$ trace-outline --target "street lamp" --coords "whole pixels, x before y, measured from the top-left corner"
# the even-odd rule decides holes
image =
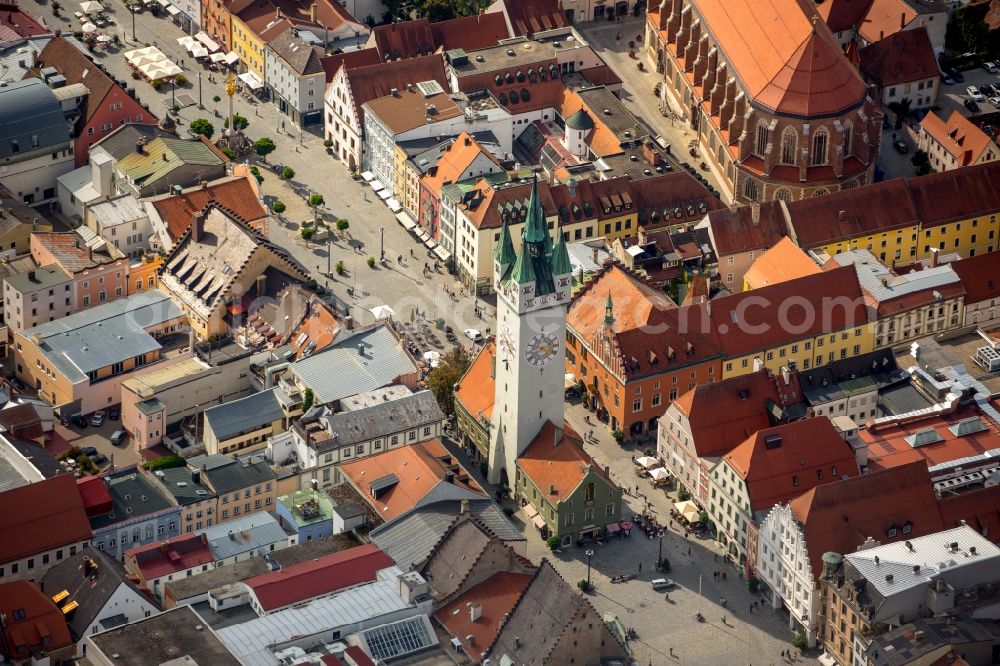
[[[327,246],[328,258],[328,264],[327,277],[332,276],[332,268],[331,264],[332,258],[332,240],[328,240]]]
[[[132,17],[132,40],[137,42],[135,22],[136,6],[134,2],[130,2],[128,6],[130,12]]]
[[[585,553],[587,557],[587,586],[589,590],[591,583],[591,559],[595,552],[591,549],[587,549]]]
[[[656,564],[657,571],[659,570],[661,565],[662,559],[662,549],[663,535],[662,532],[659,536],[658,554],[658,558]]]
[[[380,260],[384,260],[385,256],[384,255],[384,228],[380,228]]]
[[[176,85],[175,78],[171,78],[171,90],[172,100],[171,107],[176,106],[175,91]]]
[[[202,101],[202,72],[198,71],[198,83],[199,101],[198,103],[199,109],[203,110],[204,108]]]

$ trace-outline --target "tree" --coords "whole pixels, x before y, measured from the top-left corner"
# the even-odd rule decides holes
[[[561,545],[561,538],[557,535],[552,535],[547,539],[547,544],[551,551],[555,551],[559,549]]]
[[[802,650],[806,648],[808,644],[808,641],[804,633],[798,632],[792,641],[792,645],[797,649]]]
[[[302,411],[306,412],[310,409],[313,404],[314,400],[314,395],[312,389],[307,387],[303,394],[303,398]]]
[[[338,261],[335,265],[335,271],[338,276],[343,276],[346,271],[343,261]]]
[[[295,175],[295,171],[290,167],[285,166],[282,171],[281,178],[285,180],[289,180],[293,179]]]
[[[250,172],[255,178],[260,185],[264,179],[257,166],[250,166]]]
[[[214,134],[214,127],[208,119],[204,118],[199,118],[192,121],[189,126],[189,130],[196,135],[204,135],[207,139],[211,139]]]
[[[275,150],[276,146],[273,140],[268,137],[263,137],[254,142],[253,147],[255,153],[266,161],[266,156]]]
[[[322,194],[314,193],[308,198],[307,203],[313,211],[313,218],[315,222],[318,217],[318,208],[325,204],[325,200]]]
[[[374,257],[373,256],[369,256],[367,260],[367,264],[370,268],[374,268],[376,263],[376,261]]]
[[[272,206],[272,211],[277,214],[280,215],[286,211],[286,205],[281,201],[277,199]]]
[[[240,131],[246,129],[250,123],[246,117],[236,114],[233,117],[233,127],[236,131]],[[229,121],[228,116],[224,121],[224,127],[228,129],[229,127]]]
[[[174,77],[173,81],[176,86],[181,87],[186,86],[189,80],[182,74],[180,74]]]
[[[438,366],[428,376],[427,385],[434,395],[444,413],[448,415],[454,414],[454,394],[455,386],[468,369],[470,364],[470,359],[462,349],[455,348],[448,352],[442,357]]]
[[[340,232],[341,236],[345,235],[345,234],[349,227],[349,220],[342,218],[337,220],[336,224],[336,228],[338,232]]]
[[[223,146],[218,149],[225,155],[225,156],[231,160],[235,159],[236,155],[235,151],[227,146]]]
[[[308,242],[313,236],[315,230],[311,227],[303,227],[300,232],[302,239]]]
[[[428,18],[431,22],[435,22],[457,18],[455,8],[451,0],[425,0],[419,8],[418,11],[420,15]]]

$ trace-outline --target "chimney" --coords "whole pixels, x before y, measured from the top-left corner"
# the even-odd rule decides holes
[[[482,615],[482,608],[481,604],[475,602],[469,605],[470,613],[470,621],[474,622],[479,619]]]
[[[36,272],[33,270],[27,273],[29,281],[34,282],[36,282]]]
[[[357,347],[359,356],[365,357],[364,344],[365,343],[358,343]]]
[[[751,218],[753,226],[759,226],[760,220],[760,203],[754,203],[751,207]]]
[[[144,146],[145,146],[145,139],[141,139],[136,142],[135,146],[137,154],[145,154]]]
[[[592,247],[592,261],[596,264],[600,263],[599,262],[599,249],[597,246],[593,246],[595,247]]]
[[[315,24],[317,21],[317,3],[313,2],[310,6],[310,22]]]
[[[846,211],[841,209],[838,213],[838,220],[843,222],[846,218]]]
[[[282,17],[282,13],[280,7],[276,7],[275,19],[279,21]]]
[[[471,145],[471,139],[467,134],[464,138],[464,145],[468,146]]]
[[[901,30],[905,28],[906,24],[906,15],[904,11],[902,14],[901,12],[900,28]]]
[[[204,231],[204,223],[208,213],[207,209],[194,214],[192,219],[191,230],[192,241],[196,242],[200,242],[200,240]]]
[[[413,87],[412,83],[407,83],[406,86],[406,91],[412,93],[413,91]],[[468,141],[467,139],[466,145],[468,145]]]
[[[930,268],[938,267],[939,263],[939,248],[931,248],[930,264]]]
[[[470,507],[469,500],[467,499],[462,499],[460,502],[460,515],[468,515]]]
[[[555,485],[550,483],[549,488],[549,495],[555,495],[556,493]]]
[[[266,290],[266,275],[262,274],[256,278],[256,282],[257,296],[260,298],[265,296]]]
[[[884,37],[884,31],[880,31],[880,35],[879,40],[881,41]]]
[[[563,435],[563,429],[559,427],[554,427],[554,447],[558,447],[561,442]]]
[[[88,246],[88,257],[91,263],[92,261],[93,263],[93,248],[92,246]]]
[[[195,484],[199,484],[201,479],[201,472],[199,469],[195,469],[192,473],[192,482]]]

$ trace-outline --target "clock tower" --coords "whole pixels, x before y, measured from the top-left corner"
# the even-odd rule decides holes
[[[488,480],[492,483],[505,482],[513,488],[517,458],[533,440],[548,420],[559,428],[563,428],[564,406],[566,315],[572,291],[572,269],[564,237],[558,232],[558,242],[553,245],[538,195],[537,177],[533,183],[521,240],[520,254],[516,254],[508,225],[509,213],[504,213],[501,237],[494,253],[494,285],[497,296],[497,316],[495,398],[490,436]]]

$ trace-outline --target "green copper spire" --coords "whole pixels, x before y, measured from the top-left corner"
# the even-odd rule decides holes
[[[514,250],[508,223],[504,216],[500,241],[496,247],[494,253],[494,260],[504,267],[508,266],[516,261],[516,255]]]
[[[512,278],[518,284],[525,284],[537,281],[536,276],[530,251],[524,246],[520,255],[518,255],[512,270]]]
[[[568,249],[566,244],[564,235],[559,232],[559,239],[551,255],[551,269],[553,276],[572,274],[572,265],[569,258]]]
[[[611,295],[609,290],[605,306],[606,313],[605,314],[604,323],[609,326],[613,326],[615,320],[613,313],[613,304]]]
[[[529,243],[551,243],[548,232],[544,214],[538,197],[537,174],[533,181],[531,194],[523,238],[524,242]]]

